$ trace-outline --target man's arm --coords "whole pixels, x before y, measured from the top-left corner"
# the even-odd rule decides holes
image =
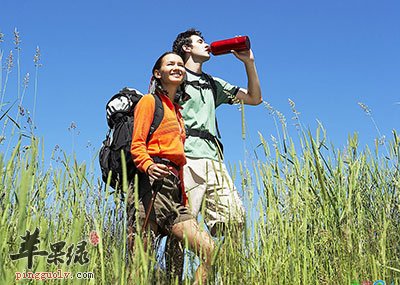
[[[235,97],[239,100],[243,100],[244,104],[251,105],[257,105],[262,102],[262,98],[260,84],[257,71],[255,65],[253,52],[251,50],[239,52],[233,51],[232,52],[238,59],[244,63],[248,80],[248,84],[247,89],[240,88]]]

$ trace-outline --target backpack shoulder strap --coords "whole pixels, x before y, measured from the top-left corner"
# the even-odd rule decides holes
[[[212,91],[214,99],[214,106],[216,109],[217,99],[217,87],[214,78],[210,75],[206,73],[203,72],[203,73],[207,80],[210,84]],[[215,122],[216,126],[217,136],[220,140],[221,136],[218,126],[217,118],[215,115]]]
[[[158,95],[154,94],[151,94],[154,96],[155,102],[154,116],[149,132],[147,139],[147,143],[148,142],[151,136],[159,126],[164,116],[164,110],[161,99]]]
[[[212,76],[208,74],[203,72],[203,73],[207,80],[210,84],[212,91],[213,94],[215,107],[216,107],[217,99],[217,88],[214,78]]]

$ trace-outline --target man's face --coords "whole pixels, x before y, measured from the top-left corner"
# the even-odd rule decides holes
[[[191,51],[190,53],[193,58],[196,58],[201,60],[202,61],[207,61],[210,57],[209,45],[200,37],[196,35],[193,35],[190,37],[192,41],[190,49]]]

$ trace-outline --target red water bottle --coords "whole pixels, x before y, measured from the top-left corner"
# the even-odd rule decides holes
[[[250,41],[248,36],[238,36],[240,37],[236,37],[228,39],[212,42],[210,46],[210,50],[213,55],[219,55],[226,54],[231,52],[231,50],[240,51],[250,50]]]

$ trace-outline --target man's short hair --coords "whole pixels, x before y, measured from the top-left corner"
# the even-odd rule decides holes
[[[185,45],[191,46],[192,43],[191,36],[196,35],[203,39],[204,40],[203,36],[202,36],[201,32],[193,28],[191,28],[179,34],[178,35],[173,43],[172,50],[176,53],[182,57],[185,62],[187,61],[183,47]]]

